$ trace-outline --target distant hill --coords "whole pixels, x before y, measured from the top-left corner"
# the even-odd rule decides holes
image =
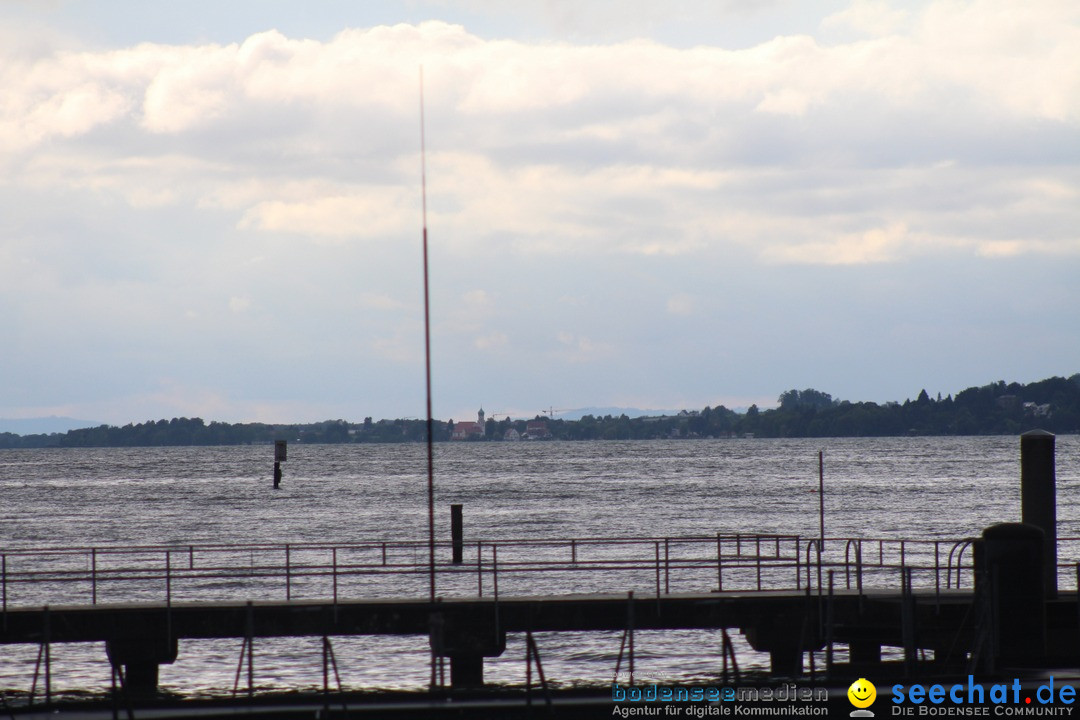
[[[630,418],[679,415],[680,410],[649,409],[645,410],[636,408],[614,407],[589,407],[570,410],[555,412],[554,417],[561,420],[576,421],[588,415],[595,417],[611,416],[615,418],[625,415]]]
[[[771,438],[990,435],[1015,434],[1038,428],[1058,434],[1080,434],[1080,373],[1067,378],[1055,377],[1027,384],[998,382],[962,390],[954,395],[932,397],[924,390],[902,403],[850,402],[811,388],[786,390],[778,397],[778,407],[764,410],[752,405],[744,414],[722,406],[680,411],[645,411],[627,408],[591,408],[551,411],[556,417],[532,420],[488,419],[483,433],[473,434],[472,440],[489,441],[538,432],[541,437],[560,440],[620,440],[674,438]],[[0,448],[63,447],[125,447],[263,444],[279,439],[303,443],[420,442],[426,439],[427,421],[414,418],[375,421],[369,417],[362,424],[335,420],[300,425],[232,424],[193,418],[176,418],[115,427],[62,418],[14,421],[21,432],[38,427],[38,434],[21,435],[0,430]],[[452,422],[435,421],[435,441],[452,439]],[[69,423],[84,425],[61,434],[53,428],[70,427]]]
[[[65,433],[72,430],[98,426],[101,422],[82,420],[68,417],[50,416],[45,418],[0,419],[0,433],[10,433],[18,435],[33,435],[42,434]]]

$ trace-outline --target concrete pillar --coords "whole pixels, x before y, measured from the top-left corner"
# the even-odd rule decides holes
[[[483,676],[483,655],[477,654],[452,654],[450,658],[450,680],[452,688],[469,688],[482,687],[484,683]]]
[[[145,695],[155,693],[157,689],[160,665],[174,663],[178,654],[178,644],[175,638],[169,639],[149,636],[144,638],[119,638],[106,641],[106,651],[111,664],[123,666],[124,671],[125,687],[128,693]]]
[[[1044,661],[1046,654],[1046,632],[1043,560],[1044,537],[1041,528],[1025,523],[1000,523],[985,529],[982,536],[982,542],[980,582],[990,583],[980,591],[989,591],[993,622],[992,631],[996,638],[999,665],[1031,665]]]
[[[854,640],[849,645],[849,660],[852,665],[876,665],[881,663],[881,646],[879,642],[872,640]]]
[[[483,658],[500,656],[506,649],[506,633],[494,623],[494,617],[483,619],[465,614],[458,614],[451,611],[440,611],[433,614],[430,620],[430,639],[432,648],[436,655],[450,659],[450,675],[451,687],[455,689],[483,686]]]
[[[1041,528],[1044,537],[1042,567],[1044,575],[1043,586],[1047,598],[1054,598],[1057,594],[1056,478],[1055,465],[1055,435],[1042,430],[1034,430],[1021,435],[1021,488],[1022,522]]]
[[[452,560],[453,564],[462,564],[463,560],[463,505],[459,504],[451,504],[451,528],[452,550]]]
[[[768,652],[770,657],[770,675],[777,677],[797,677],[802,674],[803,653],[808,650],[820,650],[823,645],[820,641],[800,641],[804,634],[805,618],[801,616],[777,614],[762,617],[753,625],[742,628],[744,636],[753,649],[760,652]]]

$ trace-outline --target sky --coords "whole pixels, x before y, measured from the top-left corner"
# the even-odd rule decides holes
[[[586,407],[682,408],[772,406],[784,390],[814,388],[840,399],[880,402],[955,392],[999,380],[1027,382],[1080,372],[1080,8],[1074,0],[756,1],[526,0],[266,1],[0,0],[0,418],[66,416],[116,424],[182,416],[232,422],[424,417],[420,75],[422,67],[434,413],[437,418],[535,414]]]

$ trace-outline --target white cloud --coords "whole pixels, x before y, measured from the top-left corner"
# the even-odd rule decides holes
[[[827,29],[840,28],[847,28],[866,35],[877,36],[889,35],[902,27],[909,16],[906,10],[894,8],[891,3],[881,0],[854,0],[849,7],[825,18],[822,22],[822,27]]]
[[[772,261],[806,264],[853,265],[888,262],[902,257],[907,249],[905,245],[908,240],[908,229],[904,223],[897,223],[881,228],[874,228],[863,232],[846,234],[831,240],[785,245],[777,245],[767,248],[763,255]]]
[[[674,315],[692,315],[695,310],[695,302],[692,296],[686,293],[678,293],[669,297],[666,304],[667,312]]]
[[[690,314],[731,345],[707,350],[731,363],[770,332],[780,337],[796,303],[778,289],[760,309],[743,301],[759,282],[832,279],[947,265],[960,278],[971,263],[989,273],[1020,257],[1046,277],[1075,263],[1080,212],[1076,143],[1080,120],[1080,5],[1062,0],[930,0],[917,4],[857,0],[834,14],[759,35],[767,40],[740,45],[667,42],[651,30],[669,14],[711,20],[740,13],[738,2],[633,8],[612,32],[587,33],[590,22],[623,12],[623,3],[545,5],[537,0],[525,12],[568,31],[556,41],[441,22],[352,28],[311,41],[275,29],[216,42],[85,49],[56,36],[43,44],[0,43],[0,294],[8,308],[4,337],[20,337],[25,357],[70,356],[71,342],[103,337],[135,359],[111,362],[128,384],[133,367],[181,363],[176,351],[205,337],[228,344],[241,366],[254,367],[273,337],[311,363],[338,351],[357,365],[339,373],[353,383],[423,358],[416,324],[420,206],[418,68],[423,63],[426,86],[428,201],[436,306],[435,330],[444,362],[495,350],[510,368],[541,358],[575,371],[536,382],[587,388],[672,375],[647,322],[679,341],[677,316]],[[672,386],[663,399],[763,392],[759,387],[695,389]],[[803,3],[775,2],[770,16],[809,12]],[[154,330],[164,319],[181,320],[182,339]],[[478,1],[483,18],[520,16]],[[251,410],[258,402],[229,397],[229,407]],[[702,308],[732,308],[716,318]]]
[[[404,193],[400,188],[355,188],[350,195],[316,197],[301,201],[268,200],[257,203],[245,212],[238,224],[238,228],[287,233],[315,238],[338,240],[350,237],[380,238],[396,232],[409,220],[415,221],[414,213],[409,212],[412,198],[403,197]]]
[[[247,312],[252,307],[252,302],[250,298],[246,297],[234,297],[236,296],[230,298],[228,303],[230,311],[239,314]]]
[[[507,345],[509,338],[504,332],[494,331],[474,339],[474,344],[477,349],[484,351],[490,351]]]

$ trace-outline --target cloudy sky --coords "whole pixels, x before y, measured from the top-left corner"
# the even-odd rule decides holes
[[[229,421],[304,421],[423,416],[419,74],[424,71],[435,416],[465,418],[478,409],[518,416],[587,405],[656,408],[771,405],[784,389],[813,387],[843,399],[888,401],[1002,380],[1027,382],[1080,371],[1080,5],[1073,0],[829,0],[649,0],[404,0],[381,2],[0,0],[0,417],[72,416],[117,424],[182,415]]]

